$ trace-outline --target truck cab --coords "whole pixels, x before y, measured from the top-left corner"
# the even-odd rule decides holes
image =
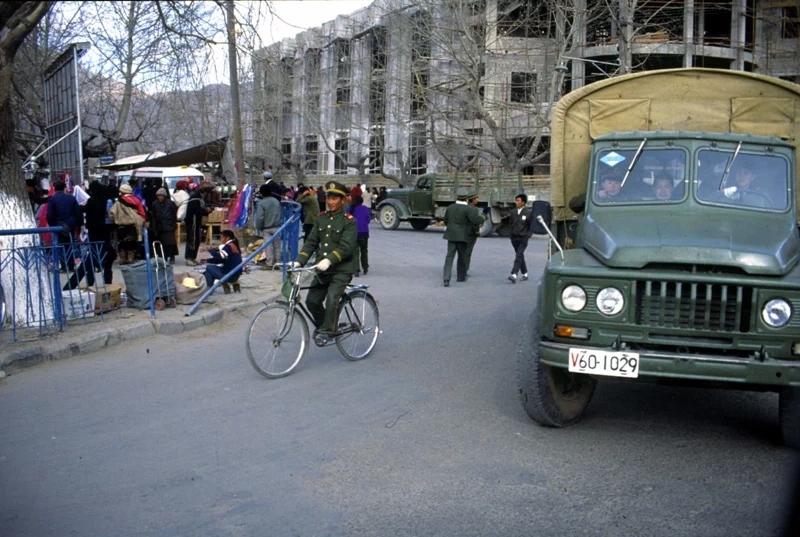
[[[800,448],[800,238],[797,209],[797,166],[795,142],[781,137],[734,132],[727,130],[665,130],[594,132],[583,155],[584,189],[554,208],[559,215],[582,210],[581,214],[548,223],[552,227],[570,228],[548,262],[538,287],[537,306],[526,328],[520,356],[519,383],[523,407],[540,424],[559,427],[577,422],[590,402],[598,380],[613,377],[632,381],[667,382],[711,385],[727,388],[778,392],[781,429],[786,443]],[[721,75],[703,70],[675,70],[652,74],[648,85],[663,85],[675,80],[706,85],[718,78],[746,76],[729,72]],[[746,74],[749,89],[764,89],[766,82]],[[774,104],[763,98],[761,114],[768,118]],[[648,125],[660,123],[651,101]],[[642,75],[619,78],[620,87]],[[565,178],[556,188],[571,181]]]

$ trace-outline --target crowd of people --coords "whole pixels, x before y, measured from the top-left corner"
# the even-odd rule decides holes
[[[112,180],[105,184],[94,180],[85,191],[79,186],[69,187],[65,181],[55,181],[47,195],[39,191],[34,180],[26,183],[30,202],[40,226],[60,226],[63,231],[57,234],[58,243],[66,245],[63,268],[72,271],[75,266],[75,259],[80,257],[75,250],[76,245],[86,240],[98,245],[97,254],[87,258],[92,268],[79,267],[65,288],[74,288],[85,277],[90,286],[94,284],[94,269],[102,273],[104,282],[109,285],[113,279],[112,265],[116,259],[121,264],[133,263],[144,258],[144,229],[148,228],[151,251],[154,243],[160,243],[156,251],[172,264],[179,253],[176,232],[179,222],[184,222],[187,229],[185,257],[187,265],[197,265],[196,257],[201,241],[201,221],[213,208],[222,204],[221,195],[210,182],[193,183],[179,180],[171,195],[159,179],[140,180],[133,178],[119,186]]]
[[[264,172],[264,182],[258,190],[259,195],[254,212],[254,228],[262,237],[265,242],[276,234],[281,224],[281,213],[280,200],[293,200],[302,206],[303,240],[307,241],[320,215],[325,213],[319,209],[326,206],[328,192],[322,185],[315,188],[301,183],[296,186],[287,187],[281,182],[276,182],[271,172]],[[342,202],[343,213],[353,217],[357,224],[357,238],[358,258],[353,275],[358,276],[368,273],[369,267],[368,252],[369,224],[376,216],[375,207],[389,196],[385,187],[374,188],[370,191],[366,186],[357,184],[345,191]],[[264,270],[271,270],[277,264],[281,264],[281,240],[279,235],[273,239],[272,246],[266,249],[260,262]]]

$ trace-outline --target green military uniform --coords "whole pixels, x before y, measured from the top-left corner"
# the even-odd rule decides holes
[[[449,286],[454,258],[458,253],[457,268],[457,281],[465,281],[467,267],[466,250],[471,237],[471,229],[475,226],[479,226],[482,222],[481,214],[474,207],[470,207],[466,202],[470,193],[466,189],[460,188],[457,193],[459,201],[449,206],[445,213],[444,222],[447,227],[443,238],[448,241],[448,249],[443,270],[443,280],[445,286]]]
[[[317,252],[317,263],[327,258],[332,264],[325,272],[318,273],[308,291],[306,304],[319,330],[323,332],[335,333],[338,314],[338,302],[352,278],[352,274],[357,270],[357,225],[355,219],[342,209],[334,213],[327,211],[320,214],[299,255],[298,262],[304,266],[313,254]],[[327,186],[327,195],[346,195],[346,188],[338,182],[330,182]]]
[[[471,236],[467,246],[465,254],[467,276],[469,271],[471,263],[471,256],[480,233],[480,228],[487,218],[472,202],[477,196],[473,191],[469,198],[469,204],[468,206],[478,212],[481,217],[481,224],[471,228]]]

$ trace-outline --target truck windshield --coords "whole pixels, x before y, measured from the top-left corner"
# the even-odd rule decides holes
[[[629,165],[636,153],[636,149],[617,149],[600,151],[595,167],[594,202],[599,204],[634,203],[678,203],[686,197],[686,153],[679,149],[649,149],[645,146],[623,187],[622,182]]]
[[[698,156],[697,195],[699,201],[714,204],[782,211],[788,209],[789,200],[788,161],[784,158],[776,155],[752,154],[741,152],[732,161],[729,173],[723,178],[725,168],[733,152],[707,149],[700,151]]]

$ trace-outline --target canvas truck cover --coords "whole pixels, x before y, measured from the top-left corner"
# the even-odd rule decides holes
[[[569,200],[586,191],[593,139],[612,132],[639,131],[670,131],[717,132],[780,137],[797,148],[800,137],[800,86],[774,78],[737,71],[689,68],[642,72],[599,81],[574,91],[559,100],[552,121],[551,148],[551,199],[555,220],[571,219],[576,215],[568,207]],[[800,202],[800,187],[797,192]]]

